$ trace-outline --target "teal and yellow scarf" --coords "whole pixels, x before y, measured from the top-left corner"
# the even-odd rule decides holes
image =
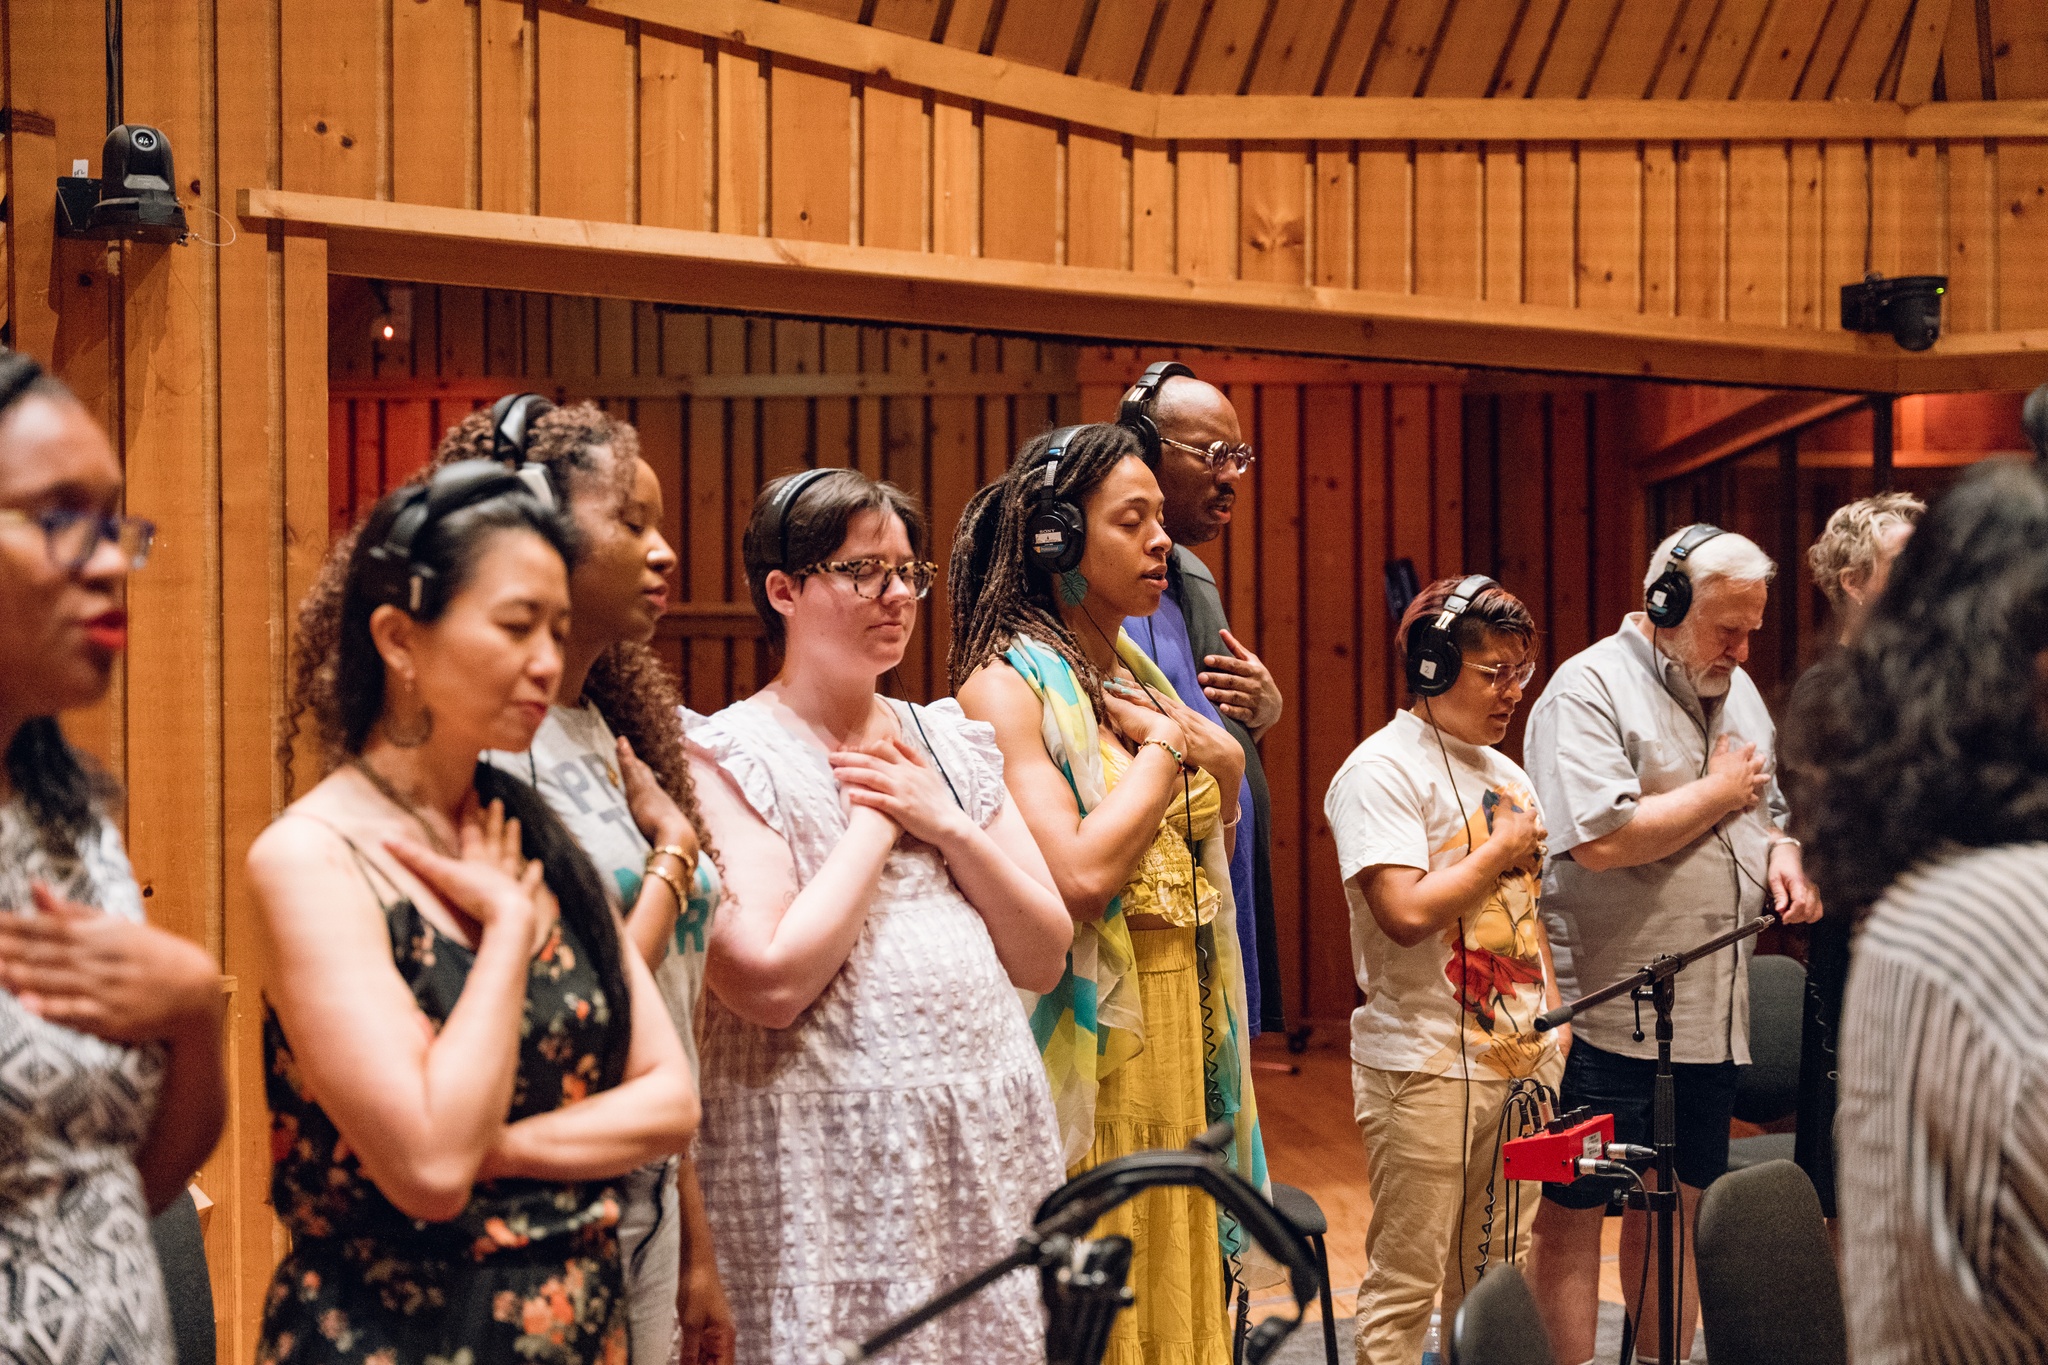
[[[1026,997],[1032,1029],[1051,1083],[1066,1162],[1071,1169],[1093,1146],[1097,1086],[1144,1047],[1144,1022],[1138,999],[1132,939],[1119,899],[1112,899],[1100,921],[1077,923],[1064,977],[1050,994]],[[1235,1170],[1263,1192],[1268,1185],[1254,1092],[1250,1081],[1244,965],[1238,940],[1224,837],[1219,833],[1200,842],[1198,859],[1221,900],[1210,923],[1197,929],[1203,1028],[1206,1116],[1210,1123],[1231,1118],[1236,1131],[1228,1156]],[[1043,702],[1042,736],[1047,750],[1068,781],[1084,819],[1107,794],[1094,709],[1067,660],[1037,641],[1019,636],[1004,658]],[[1120,630],[1117,653],[1141,682],[1167,695],[1179,696],[1157,666]],[[1226,1217],[1219,1232],[1226,1252],[1243,1250],[1243,1234]]]

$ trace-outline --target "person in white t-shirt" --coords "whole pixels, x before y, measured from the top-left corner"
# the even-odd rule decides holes
[[[572,534],[571,619],[558,698],[524,753],[487,753],[484,760],[533,786],[594,863],[629,943],[649,965],[696,1077],[696,1028],[710,922],[720,895],[716,863],[700,853],[701,830],[675,681],[649,645],[665,607],[676,555],[662,534],[663,496],[659,478],[641,457],[635,428],[588,403],[557,407],[538,395],[512,395],[448,431],[436,463],[483,457],[513,464],[566,515]],[[695,1166],[687,1156],[634,1171],[624,1181],[619,1230],[635,1365],[729,1365],[734,1353],[733,1317],[716,1265]]]
[[[1440,1292],[1445,1329],[1485,1263],[1522,1258],[1539,1200],[1500,1177],[1500,1141],[1517,1130],[1509,1108],[1533,1113],[1538,1082],[1555,1087],[1569,1041],[1533,1031],[1534,1016],[1558,1001],[1548,942],[1537,911],[1544,830],[1528,775],[1497,751],[1533,672],[1534,621],[1522,603],[1488,578],[1435,581],[1417,597],[1400,622],[1395,644],[1414,704],[1357,747],[1334,776],[1325,801],[1349,904],[1356,980],[1365,997],[1352,1019],[1354,1108],[1367,1153],[1373,1210],[1355,1317],[1359,1365],[1415,1365]]]

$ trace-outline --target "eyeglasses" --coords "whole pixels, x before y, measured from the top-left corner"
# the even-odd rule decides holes
[[[1161,442],[1198,456],[1215,472],[1223,472],[1227,467],[1237,473],[1244,473],[1257,458],[1253,449],[1249,444],[1233,444],[1219,440],[1204,448],[1161,436]]]
[[[68,573],[76,573],[88,563],[102,542],[112,542],[119,548],[128,570],[141,570],[149,559],[156,528],[151,520],[69,508],[55,508],[33,514],[10,508],[0,508],[0,525],[13,524],[34,525],[43,531],[51,566]]]
[[[821,562],[802,571],[798,576],[813,574],[838,574],[849,579],[856,595],[864,599],[877,599],[886,593],[890,579],[899,577],[916,598],[923,599],[927,596],[938,572],[938,565],[928,561],[912,561],[893,566],[878,558],[864,558],[855,560]]]
[[[1464,667],[1488,677],[1491,688],[1498,694],[1503,694],[1512,689],[1526,688],[1534,675],[1536,664],[1532,661],[1513,666],[1505,665],[1487,665],[1468,663]]]

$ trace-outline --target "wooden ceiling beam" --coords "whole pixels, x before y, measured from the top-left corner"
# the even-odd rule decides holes
[[[2048,136],[2048,99],[1930,103],[1913,106],[1887,102],[1631,99],[1333,98],[1304,95],[1172,95],[1137,91],[756,0],[589,0],[580,8],[740,44],[830,67],[985,102],[996,107],[1152,140],[1501,140],[1562,141],[1999,138]]]
[[[908,325],[1512,369],[1533,369],[1795,388],[1895,392],[2024,387],[2048,369],[2048,332],[1961,337],[1941,343],[1948,353],[1908,356],[1883,337],[1231,280],[1215,280],[414,205],[263,189],[244,189],[238,198],[242,217],[324,235],[334,273],[452,285],[608,297],[707,308]]]

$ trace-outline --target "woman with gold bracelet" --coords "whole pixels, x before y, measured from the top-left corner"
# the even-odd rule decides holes
[[[696,1025],[709,924],[718,896],[717,868],[702,848],[674,681],[648,646],[668,598],[667,579],[678,561],[661,532],[663,491],[630,426],[589,404],[558,408],[536,395],[513,395],[450,430],[436,464],[480,457],[504,460],[562,512],[571,532],[571,623],[557,700],[525,753],[491,753],[487,761],[534,786],[590,857],[624,922],[626,939],[652,968],[695,1075]],[[731,1361],[733,1322],[711,1250],[694,1164],[685,1159],[651,1166],[626,1177],[620,1235],[635,1365],[667,1365],[680,1343],[682,1365]]]
[[[971,499],[957,530],[951,563],[952,677],[964,714],[993,725],[1010,793],[1045,855],[1076,932],[1064,979],[1033,1006],[1031,1024],[1053,1092],[1070,1175],[1145,1148],[1180,1148],[1218,1119],[1235,1123],[1232,1165],[1259,1186],[1266,1178],[1248,1067],[1244,981],[1227,870],[1245,756],[1223,728],[1181,703],[1161,671],[1119,629],[1125,617],[1152,615],[1166,587],[1168,551],[1160,487],[1132,433],[1114,425],[1068,427],[1026,444],[1009,473]],[[1241,1271],[1242,1233],[1193,1189],[1152,1189],[1102,1220],[1097,1232],[1132,1236],[1134,1308],[1119,1316],[1105,1359],[1111,1365],[1221,1365],[1231,1358],[1222,1266]]]

